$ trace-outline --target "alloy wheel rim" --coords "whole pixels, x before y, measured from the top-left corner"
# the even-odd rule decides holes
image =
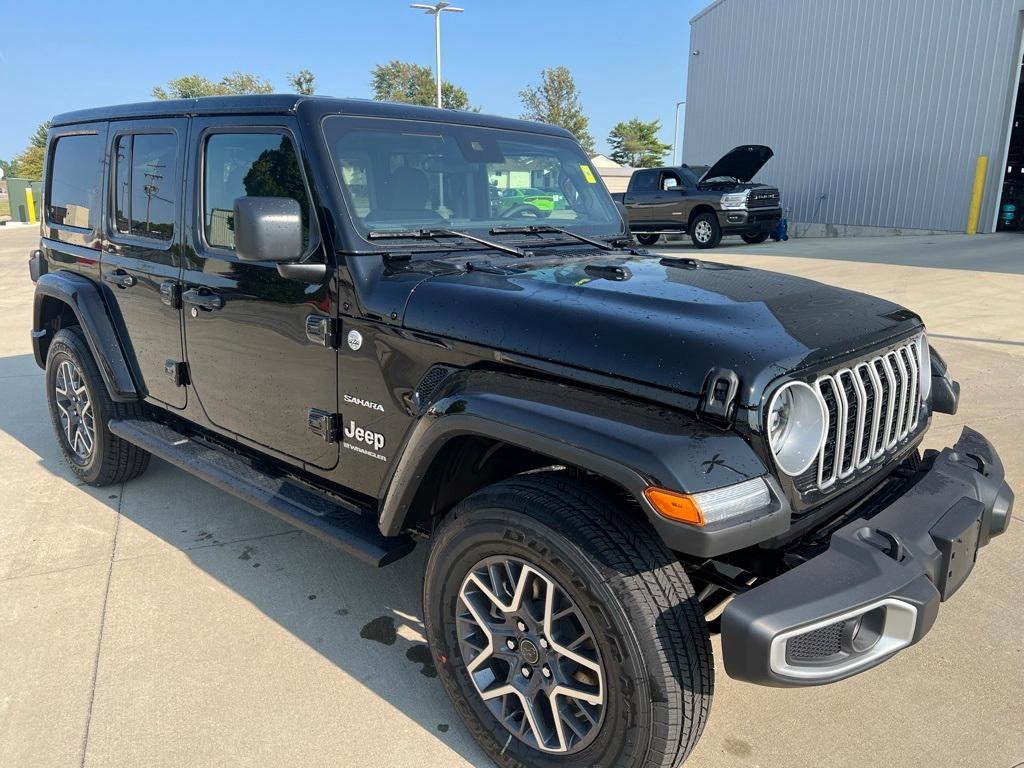
[[[709,223],[705,221],[700,221],[695,228],[695,235],[700,242],[706,242],[710,240],[711,234],[711,227]]]
[[[538,567],[515,557],[499,556],[482,559],[463,579],[456,607],[456,621],[460,650],[474,687],[489,711],[513,737],[533,748],[550,753],[572,753],[587,747],[598,734],[605,711],[605,677],[595,636],[576,603],[555,580]]]
[[[95,446],[95,423],[92,405],[81,370],[72,361],[64,360],[59,365],[54,385],[55,401],[61,425],[67,445],[79,460],[87,461],[92,454]]]

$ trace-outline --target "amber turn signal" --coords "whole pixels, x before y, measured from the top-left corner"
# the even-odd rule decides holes
[[[699,505],[691,496],[655,487],[647,487],[644,492],[645,497],[659,514],[668,519],[698,526],[702,526],[706,523],[703,514]]]

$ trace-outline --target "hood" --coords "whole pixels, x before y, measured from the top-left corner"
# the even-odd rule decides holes
[[[700,182],[718,177],[732,177],[741,182],[749,182],[769,159],[773,158],[773,152],[769,147],[761,145],[744,145],[732,149],[711,166],[700,178]]]
[[[741,380],[741,404],[758,404],[765,386],[778,376],[882,343],[921,325],[920,317],[888,301],[800,278],[765,271],[691,260],[607,254],[566,263],[566,258],[513,263],[517,271],[499,275],[482,270],[434,275],[419,283],[409,299],[404,318],[406,328],[654,386],[697,396],[709,371],[715,367],[732,369]]]

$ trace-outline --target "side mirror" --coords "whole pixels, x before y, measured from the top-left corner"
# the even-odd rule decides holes
[[[238,258],[244,261],[267,261],[279,264],[298,261],[303,253],[301,207],[295,199],[281,197],[241,197],[234,200],[234,218],[235,252]]]

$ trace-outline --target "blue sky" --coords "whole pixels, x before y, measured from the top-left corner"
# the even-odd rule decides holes
[[[183,74],[198,73],[216,80],[235,69],[263,75],[280,91],[288,90],[286,72],[307,68],[316,73],[318,94],[369,97],[369,72],[375,64],[400,59],[433,66],[433,20],[408,8],[409,0],[295,0],[291,3],[187,1],[124,3],[56,0],[31,10],[32,19],[11,24],[17,5],[4,11],[6,32],[0,35],[0,158],[8,159],[22,151],[36,125],[56,113],[79,108],[150,99],[151,87]],[[465,14],[446,14],[442,23],[443,52],[442,75],[468,90],[472,103],[489,113],[518,116],[521,110],[518,91],[539,79],[540,69],[564,64],[573,71],[599,152],[606,148],[605,136],[616,122],[635,116],[663,121],[662,140],[671,143],[675,102],[684,98],[690,18],[711,0],[635,0],[631,3],[590,0],[464,0]]]

